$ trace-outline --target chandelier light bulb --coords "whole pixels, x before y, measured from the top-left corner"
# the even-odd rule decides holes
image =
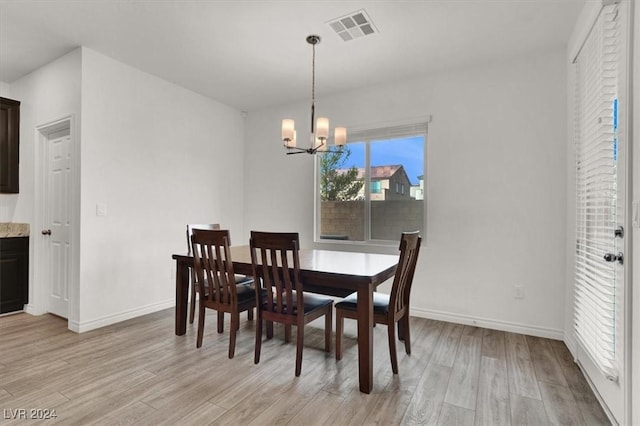
[[[317,138],[321,139],[327,139],[329,134],[329,119],[325,117],[319,117],[317,120],[316,130],[316,134]]]
[[[295,127],[294,120],[290,119],[283,119],[282,122],[282,138],[285,142],[293,140],[294,138]]]
[[[336,127],[334,133],[334,142],[336,146],[340,146],[341,147],[345,145],[346,143],[346,128],[344,127]]]

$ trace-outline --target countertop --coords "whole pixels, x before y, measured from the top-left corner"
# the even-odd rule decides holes
[[[30,230],[29,224],[25,223],[0,223],[0,238],[24,237],[28,237]]]

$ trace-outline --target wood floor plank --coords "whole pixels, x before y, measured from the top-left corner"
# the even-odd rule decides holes
[[[544,403],[547,416],[551,424],[566,425],[578,425],[585,424],[584,420],[572,394],[568,387],[545,382],[539,382],[542,398]]]
[[[29,336],[28,334],[24,336],[14,337],[8,337],[3,335],[3,338],[8,339],[6,343],[4,341],[0,347],[0,359],[5,365],[14,363],[25,359],[24,354],[27,353],[35,355],[39,353],[44,353],[44,349],[40,347],[36,341],[37,337],[34,337],[34,340],[29,340]]]
[[[517,425],[542,425],[549,424],[545,410],[545,406],[542,400],[535,399],[524,397],[519,395],[511,394],[510,398],[511,418],[512,424]]]
[[[61,393],[70,399],[78,398],[82,396],[91,395],[98,397],[102,397],[137,384],[143,383],[156,376],[151,373],[136,367],[116,369],[101,369],[99,365],[86,368],[76,373],[56,378],[60,383],[49,383],[49,385],[55,387]]]
[[[475,337],[482,338],[484,334],[484,329],[483,329],[479,327],[468,325],[464,325],[462,336],[471,336]]]
[[[412,352],[415,352],[426,365],[427,361],[432,359],[436,347],[445,326],[445,323],[440,321],[412,318],[411,332],[412,334]]]
[[[382,393],[364,394],[357,388],[353,388],[351,392],[345,396],[340,404],[336,408],[330,417],[323,424],[329,426],[358,425],[362,425],[369,414],[379,406],[379,401],[382,397]]]
[[[474,335],[463,335],[460,340],[452,371],[450,380],[444,402],[457,406],[473,410],[476,406],[476,400],[478,392],[478,384],[480,365],[480,356],[482,348],[482,338]]]
[[[63,424],[85,424],[93,422],[97,419],[101,419],[112,414],[113,411],[121,409],[127,411],[131,405],[141,401],[145,396],[166,386],[172,382],[172,378],[164,378],[154,377],[154,378],[130,387],[118,387],[110,386],[106,389],[100,389],[96,392],[87,393],[60,404],[56,407],[59,415],[57,421]]]
[[[73,373],[73,368],[67,362],[53,359],[48,362],[32,365],[31,368],[24,368],[12,367],[2,371],[2,378],[3,388],[14,396],[19,396],[27,394],[60,375],[65,375]]]
[[[329,373],[325,378],[325,383],[322,388],[322,390],[341,396],[351,395],[354,389],[359,387],[358,377],[348,373],[354,371],[358,371],[357,358],[343,358],[343,359],[336,363],[336,368]],[[376,371],[374,369],[374,377],[377,377]]]
[[[378,399],[378,403],[365,420],[365,424],[370,424],[389,425],[400,424],[406,412],[414,393],[406,388],[404,389],[398,386],[392,386],[393,390],[385,390]]]
[[[402,423],[407,425],[436,424],[438,420],[447,389],[450,380],[452,368],[440,365],[431,362],[424,371],[414,394],[405,412]]]
[[[510,393],[521,396],[541,400],[541,396],[539,390],[537,380],[525,336],[520,334],[510,333],[505,333],[505,345]]]
[[[506,360],[505,337],[505,333],[502,331],[488,329],[484,329],[483,335],[482,354],[480,354],[484,357],[488,357],[495,358],[501,360]]]
[[[475,413],[474,410],[467,409],[444,402],[442,406],[437,424],[443,426],[449,426],[472,425],[474,424]]]
[[[327,419],[331,417],[336,408],[342,402],[342,398],[334,394],[327,392],[321,391],[316,394],[314,398],[299,411],[288,423],[292,425],[322,424],[326,422]]]
[[[156,413],[155,409],[139,401],[129,405],[118,408],[109,413],[105,416],[95,420],[88,424],[97,426],[115,424],[128,424],[132,425],[137,424],[143,424],[146,420],[146,418],[151,418],[152,415]],[[197,413],[200,410],[196,410]]]
[[[480,374],[478,388],[478,398],[476,408],[475,425],[507,425],[511,424],[510,399],[509,395],[508,376],[506,364],[506,360],[483,356],[481,359]]]
[[[260,414],[276,403],[284,394],[271,388],[267,390],[258,388],[254,388],[251,392],[246,393],[244,398],[237,400],[236,404],[230,408],[226,408],[226,412],[216,419],[210,424],[219,425],[229,425],[248,424],[259,418]]]
[[[452,367],[456,356],[457,349],[464,326],[460,324],[446,323],[442,330],[436,347],[432,356],[432,362],[445,366]]]
[[[228,410],[205,401],[197,400],[193,400],[179,406],[168,405],[159,409],[155,409],[140,419],[140,424],[147,425],[166,425],[170,426],[179,425],[202,425],[211,424],[228,412]]]
[[[281,397],[276,402],[272,404],[263,411],[252,421],[247,424],[249,425],[259,426],[267,424],[276,424],[281,425],[289,423],[295,417],[312,401],[316,395],[323,391],[319,391],[314,394],[299,395],[293,392],[288,392],[282,393]],[[339,405],[343,400],[339,395],[331,394],[336,398],[335,402]],[[332,414],[336,406],[330,408]]]
[[[199,425],[210,424],[221,416],[227,411],[223,408],[207,402],[204,403],[200,404],[183,414],[176,416],[175,414],[168,416],[160,411],[152,415],[157,418],[157,420],[152,417],[143,419],[143,423],[147,424],[172,426],[179,425]]]
[[[193,373],[180,377],[160,388],[156,388],[154,392],[145,396],[141,401],[153,408],[159,410],[168,405],[176,404],[181,405],[188,402],[196,401],[202,403],[207,402],[210,394],[215,389],[216,385],[213,381],[202,380],[201,374]]]
[[[4,403],[2,402],[10,398],[13,398],[13,395],[11,394],[3,388],[0,387],[0,404]]]
[[[541,381],[567,387],[568,385],[561,367],[548,339],[544,339],[539,337],[526,336],[527,343],[531,356],[531,361],[538,381]]]

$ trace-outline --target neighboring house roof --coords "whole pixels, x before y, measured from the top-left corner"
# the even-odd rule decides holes
[[[385,165],[383,166],[377,166],[371,167],[371,179],[387,179],[394,175],[399,169],[403,169],[403,165]]]
[[[370,180],[382,180],[391,178],[400,168],[404,170],[402,165],[384,165],[382,166],[374,166],[370,168],[371,172]],[[358,168],[358,173],[357,178],[360,179],[364,178],[365,168]],[[340,174],[344,173],[349,169],[336,169],[337,173]]]

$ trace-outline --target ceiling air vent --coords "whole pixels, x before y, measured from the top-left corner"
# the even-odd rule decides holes
[[[364,9],[360,10],[330,21],[328,23],[331,28],[345,41],[347,41],[364,36],[379,32],[378,31]]]

